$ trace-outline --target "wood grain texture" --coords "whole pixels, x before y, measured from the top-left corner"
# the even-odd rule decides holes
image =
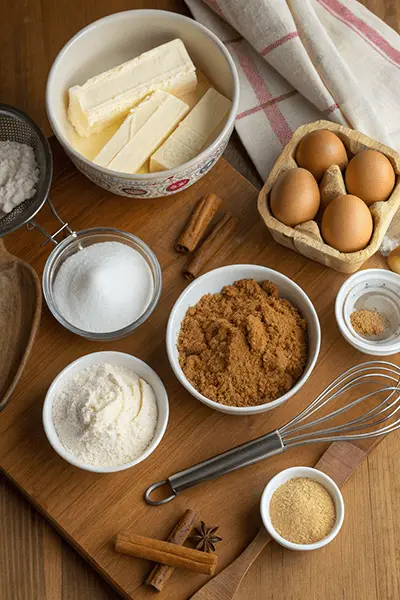
[[[206,584],[196,593],[192,596],[191,600],[232,600],[247,572],[259,555],[273,539],[262,525],[256,536],[240,555],[228,566]],[[333,442],[315,465],[315,468],[330,476],[340,488],[351,477],[370,452],[376,447],[377,443],[371,445],[367,451],[360,448],[348,442]]]
[[[189,189],[164,201],[157,199],[125,201],[97,187],[76,171],[53,138],[54,174],[52,198],[56,208],[76,230],[110,224],[119,229],[134,232],[152,247],[160,261],[163,274],[163,294],[156,310],[144,325],[128,338],[106,344],[108,348],[132,353],[152,365],[164,380],[170,398],[171,418],[163,442],[149,458],[134,469],[106,476],[80,471],[63,462],[48,445],[41,424],[41,406],[46,390],[57,373],[78,356],[101,349],[99,344],[79,338],[64,330],[45,309],[34,353],[8,406],[0,418],[0,465],[6,474],[75,546],[126,598],[140,600],[152,597],[153,592],[141,585],[150,567],[148,562],[116,555],[111,541],[118,531],[163,538],[189,502],[205,521],[219,524],[224,542],[218,549],[218,569],[225,567],[249,542],[259,526],[258,503],[265,482],[278,471],[292,464],[314,464],[326,446],[316,444],[302,447],[241,471],[239,481],[235,473],[186,491],[173,502],[158,509],[145,505],[142,494],[148,485],[188,466],[277,427],[291,418],[334,377],[364,358],[342,339],[335,323],[333,307],[335,294],[345,277],[280,247],[272,240],[256,211],[257,190],[221,159],[211,172]],[[171,307],[186,284],[181,274],[187,258],[173,251],[174,242],[199,198],[211,190],[222,198],[224,208],[239,218],[239,224],[226,247],[208,266],[251,261],[280,270],[300,284],[310,296],[320,316],[322,331],[322,348],[317,368],[304,389],[278,411],[252,417],[232,418],[205,407],[183,390],[168,365],[164,340],[166,323]],[[41,273],[49,251],[47,246],[40,249],[41,233],[21,230],[8,236],[8,246],[12,252],[28,261]],[[204,576],[180,571],[173,574],[169,583],[173,600],[185,600],[204,584]],[[48,231],[54,227],[54,218],[46,206],[40,214],[40,222]],[[369,266],[383,266],[383,257],[376,256]],[[225,434],[229,420],[229,437]],[[230,498],[228,511],[225,498]],[[150,218],[156,211],[158,219]]]
[[[396,515],[400,500],[400,484],[398,472],[400,453],[400,435],[396,434],[384,441],[346,486],[345,495],[347,516],[342,533],[332,546],[305,558],[285,552],[274,544],[270,544],[250,570],[235,600],[290,600],[300,598],[336,600],[365,600],[400,600],[398,574],[400,563],[400,522]],[[61,47],[77,30],[97,18],[116,11],[142,7],[161,8],[182,12],[187,12],[183,0],[113,0],[112,5],[107,0],[61,0],[55,3],[51,0],[15,2],[5,0],[2,6],[0,67],[2,75],[0,81],[1,100],[24,109],[50,134],[44,106],[44,91],[48,69]],[[6,600],[83,600],[111,600],[119,598],[75,552],[55,534],[49,525],[0,474],[0,598]],[[235,133],[225,155],[253,184],[260,186],[260,179]],[[395,29],[400,30],[400,3],[396,0],[362,0],[364,4]],[[321,315],[327,318],[335,292],[333,287]],[[174,598],[170,583],[163,593],[163,598]],[[38,239],[31,239],[33,257],[36,251]],[[391,596],[387,594],[389,572]],[[324,352],[329,352],[330,337]],[[296,582],[296,593],[291,587]],[[381,499],[383,493],[385,498],[382,506]]]
[[[39,279],[36,273],[29,264],[8,252],[5,247],[3,239],[0,239],[0,411],[5,408],[20,378],[30,354],[39,325],[42,305],[42,294]]]

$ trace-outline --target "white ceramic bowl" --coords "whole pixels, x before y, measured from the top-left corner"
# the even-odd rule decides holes
[[[357,272],[347,279],[341,287],[337,295],[335,305],[335,313],[338,326],[346,341],[362,353],[375,356],[388,356],[400,352],[400,275],[393,272],[380,269],[368,269]],[[387,320],[388,325],[380,336],[368,337],[362,336],[355,331],[351,323],[350,316],[354,311],[363,309],[376,310]]]
[[[260,509],[263,523],[268,532],[274,540],[284,547],[291,550],[302,551],[309,551],[318,549],[330,543],[338,534],[342,526],[344,518],[344,504],[343,497],[340,490],[334,481],[326,474],[316,469],[308,467],[293,467],[282,471],[272,478],[265,488],[261,498]],[[292,478],[305,477],[313,480],[324,486],[330,494],[334,502],[336,510],[336,521],[330,533],[319,541],[312,544],[301,544],[293,543],[281,537],[272,525],[270,516],[269,507],[272,496],[276,489]]]
[[[209,272],[194,280],[179,297],[171,312],[168,323],[166,340],[168,357],[172,368],[175,374],[184,387],[196,398],[208,406],[222,412],[237,415],[249,415],[269,411],[281,405],[299,391],[309,377],[316,363],[319,354],[321,333],[317,314],[310,300],[303,290],[289,278],[282,274],[266,267],[248,264],[222,267]],[[286,298],[297,308],[308,323],[309,347],[309,357],[303,374],[296,384],[287,393],[271,402],[251,407],[241,407],[229,406],[218,403],[206,397],[197,391],[186,378],[179,364],[177,345],[177,341],[182,322],[189,307],[195,305],[201,297],[208,293],[212,294],[220,292],[225,285],[229,285],[240,279],[253,279],[257,281],[269,280],[276,284],[282,297]]]
[[[42,417],[45,433],[49,442],[53,448],[64,460],[81,469],[97,473],[110,473],[122,471],[138,464],[147,458],[158,446],[166,430],[169,414],[169,408],[167,392],[161,380],[154,370],[144,362],[134,356],[124,353],[112,351],[105,351],[88,354],[69,364],[54,380],[47,391],[43,406]],[[156,397],[158,410],[158,419],[154,437],[144,453],[136,459],[125,464],[111,467],[99,467],[80,462],[61,444],[53,422],[52,414],[53,402],[55,396],[72,376],[89,366],[104,362],[130,369],[136,373],[148,383],[153,389]]]
[[[89,25],[77,33],[62,49],[53,63],[48,77],[46,91],[46,110],[52,128],[57,138],[76,167],[94,183],[116,194],[129,197],[156,197],[170,195],[191,185],[209,171],[223,152],[231,135],[238,106],[239,92],[239,82],[236,67],[226,48],[212,32],[194,20],[176,13],[159,10],[130,10],[105,17]],[[232,100],[232,107],[222,131],[210,145],[195,158],[179,167],[157,174],[122,174],[96,165],[74,150],[70,142],[70,125],[67,119],[67,91],[72,85],[82,84],[91,77],[130,59],[141,53],[176,38],[182,39],[194,63],[218,89],[223,94]]]

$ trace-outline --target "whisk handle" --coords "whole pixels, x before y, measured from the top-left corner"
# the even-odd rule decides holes
[[[156,483],[149,487],[145,494],[146,503],[153,505],[158,505],[163,504],[171,500],[180,492],[203,482],[215,479],[223,475],[247,466],[284,451],[284,445],[278,430],[255,439],[186,469],[171,476],[166,480]],[[172,495],[163,500],[153,500],[151,497],[152,492],[159,487],[168,483],[172,491]]]

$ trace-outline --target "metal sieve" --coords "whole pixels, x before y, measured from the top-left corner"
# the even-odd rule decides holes
[[[26,200],[0,219],[0,237],[12,232],[27,224],[28,229],[37,228],[46,236],[47,240],[56,244],[56,236],[65,229],[72,235],[73,231],[69,227],[58,215],[48,197],[53,171],[52,153],[48,140],[41,130],[30,117],[23,112],[13,107],[0,103],[0,141],[12,141],[29,145],[34,151],[39,173],[39,180],[36,186],[36,194],[31,198]],[[50,234],[32,220],[47,200],[54,215],[60,221],[61,226],[54,234]]]

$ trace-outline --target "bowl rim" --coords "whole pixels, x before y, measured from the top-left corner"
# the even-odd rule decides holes
[[[328,475],[317,468],[304,466],[293,466],[279,472],[268,482],[263,491],[260,502],[260,511],[263,524],[265,528],[272,538],[282,546],[288,549],[298,551],[312,551],[323,547],[330,543],[338,534],[343,524],[345,511],[343,495],[334,480]],[[306,477],[318,482],[325,487],[330,494],[335,504],[336,512],[336,521],[329,534],[317,542],[309,544],[300,544],[288,541],[279,534],[272,524],[269,513],[270,500],[265,499],[271,492],[271,497],[275,490],[282,485],[281,480],[284,475],[290,475],[286,481],[290,480],[297,477]],[[321,482],[323,481],[328,484],[331,489],[330,490]]]
[[[131,333],[140,326],[148,319],[155,309],[161,296],[162,286],[162,273],[160,264],[157,257],[151,248],[140,238],[129,232],[110,227],[96,227],[82,230],[73,233],[56,245],[48,257],[45,264],[42,276],[42,282],[43,294],[47,305],[54,318],[65,328],[69,331],[86,339],[97,341],[110,341],[123,338]],[[49,275],[50,269],[65,248],[74,241],[81,238],[93,234],[118,235],[125,236],[142,249],[151,262],[154,270],[154,289],[152,297],[146,309],[139,318],[128,325],[118,330],[103,333],[86,331],[75,326],[65,319],[58,309],[53,298],[53,293],[50,288],[49,279]]]
[[[234,62],[228,50],[218,37],[210,30],[200,23],[184,15],[164,10],[146,9],[132,9],[134,10],[121,11],[101,18],[91,23],[77,32],[60,50],[52,64],[47,78],[45,94],[45,102],[47,115],[52,129],[58,140],[70,154],[87,166],[108,176],[114,176],[127,181],[150,181],[161,177],[168,179],[196,165],[212,153],[222,141],[234,124],[239,104],[239,93],[240,87],[238,73]],[[159,172],[139,174],[126,174],[97,165],[75,150],[58,125],[50,99],[53,79],[59,64],[72,45],[89,32],[103,23],[126,18],[127,16],[140,15],[151,17],[154,13],[162,13],[172,19],[179,21],[189,21],[191,25],[207,34],[223,54],[230,70],[233,84],[232,105],[223,128],[214,141],[192,159],[175,168]]]
[[[310,377],[319,356],[321,341],[321,330],[318,315],[310,299],[301,287],[288,277],[278,271],[261,265],[247,264],[234,264],[220,267],[206,273],[197,278],[187,286],[177,299],[170,313],[167,326],[166,339],[167,355],[174,374],[191,395],[208,406],[221,412],[234,415],[250,415],[265,412],[273,409],[284,403],[297,393]],[[222,271],[234,271],[244,268],[249,268],[264,273],[267,278],[271,272],[282,280],[286,280],[303,298],[310,310],[313,320],[313,327],[315,331],[316,338],[315,342],[316,346],[314,355],[309,357],[310,361],[300,378],[290,390],[280,397],[268,403],[246,407],[238,407],[221,404],[206,397],[196,390],[183,374],[174,355],[174,351],[176,344],[172,330],[177,309],[192,289],[201,283],[217,276]]]
[[[42,409],[42,421],[44,430],[48,441],[57,454],[68,463],[85,471],[89,471],[95,473],[113,473],[123,471],[140,463],[150,456],[160,443],[165,433],[169,418],[169,404],[167,391],[160,377],[146,362],[134,356],[127,353],[116,351],[101,351],[90,353],[82,356],[65,366],[52,381],[46,393]],[[159,410],[160,403],[163,403],[165,408],[165,417],[159,432],[155,435],[143,454],[134,460],[121,465],[106,467],[95,466],[80,461],[64,447],[59,438],[52,419],[52,408],[54,397],[54,391],[60,380],[68,371],[78,364],[83,363],[82,369],[85,368],[84,364],[89,357],[98,356],[100,362],[106,362],[108,355],[123,356],[132,361],[133,366],[138,364],[156,378],[161,387],[162,394],[156,394],[157,406]],[[104,361],[100,361],[101,357],[104,357]]]
[[[400,341],[384,345],[377,345],[373,340],[363,339],[358,339],[347,326],[344,318],[341,314],[347,297],[359,280],[368,279],[371,275],[383,276],[392,279],[395,284],[397,284],[400,291],[400,275],[389,270],[377,268],[360,270],[346,279],[338,290],[335,301],[335,316],[338,328],[344,339],[352,346],[359,351],[372,356],[389,356],[400,352]]]

